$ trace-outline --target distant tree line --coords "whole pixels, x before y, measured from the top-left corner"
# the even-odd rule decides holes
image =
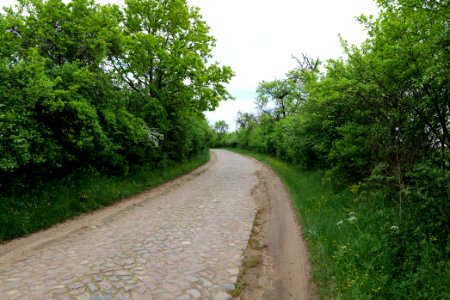
[[[233,76],[231,68],[211,62],[211,52],[216,43],[197,8],[190,8],[185,0],[126,0],[124,7],[113,5],[100,5],[91,0],[19,0],[17,6],[5,9],[0,18],[0,189],[24,187],[38,180],[60,176],[81,168],[93,168],[111,174],[126,174],[130,166],[137,164],[164,165],[171,161],[186,160],[208,147],[211,132],[202,112],[215,109],[220,100],[231,98],[224,86]]]

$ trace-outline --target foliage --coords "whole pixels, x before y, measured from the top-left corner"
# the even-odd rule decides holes
[[[227,144],[274,155],[303,169],[322,168],[324,181],[332,185],[337,193],[352,186],[358,205],[349,202],[344,206],[354,212],[364,213],[368,222],[363,225],[376,224],[382,232],[377,231],[354,233],[361,239],[370,239],[386,250],[382,261],[373,261],[369,267],[382,266],[390,269],[378,279],[376,269],[369,273],[380,285],[372,290],[360,287],[346,291],[340,286],[333,286],[330,273],[321,278],[324,285],[331,285],[331,292],[345,298],[443,298],[448,297],[444,281],[437,279],[432,270],[448,279],[448,271],[450,244],[450,217],[449,213],[450,185],[450,65],[450,41],[449,26],[450,6],[443,1],[379,0],[381,13],[377,19],[361,15],[360,20],[366,27],[369,37],[360,47],[341,42],[347,58],[329,60],[319,69],[320,63],[303,55],[297,68],[286,73],[286,79],[261,83],[257,91],[256,105],[260,108],[258,114],[249,118],[237,117],[243,125],[228,140],[234,142]],[[364,257],[377,257],[378,253],[356,252]],[[286,84],[293,78],[297,84]],[[345,247],[360,247],[351,243]],[[356,264],[351,259],[344,264]],[[301,103],[289,107],[288,103]]]
[[[228,131],[229,127],[229,126],[224,120],[220,120],[220,121],[215,122],[213,130],[218,134],[224,134]]]
[[[388,205],[381,195],[368,195],[362,186],[354,185],[338,192],[321,179],[323,172],[301,170],[274,157],[238,149],[238,152],[255,157],[272,168],[287,186],[302,225],[303,233],[309,249],[309,255],[313,268],[312,276],[319,285],[319,298],[348,299],[447,299],[450,295],[448,289],[450,274],[450,261],[439,258],[434,252],[439,251],[428,239],[434,239],[436,244],[437,236],[427,236],[420,228],[404,234],[407,228],[397,223],[399,219],[397,207]],[[401,263],[395,256],[402,253],[407,264]],[[418,219],[410,219],[412,223]],[[410,269],[414,265],[418,269]]]
[[[211,146],[214,147],[219,147],[223,145],[227,136],[229,126],[224,120],[220,120],[215,122],[211,129],[213,133],[211,137]]]
[[[141,110],[143,106],[150,102],[155,102],[165,110],[167,118],[182,113],[188,114],[193,111],[215,110],[220,100],[231,98],[222,84],[229,81],[233,73],[229,67],[221,67],[216,63],[208,64],[215,41],[208,33],[209,28],[202,19],[198,8],[189,8],[185,0],[166,0],[162,1],[148,0],[144,1],[126,0],[124,38],[126,47],[120,54],[111,57],[114,67],[123,80],[137,94],[132,106],[137,110]]]
[[[219,101],[230,97],[224,86],[231,78],[232,72],[229,67],[210,62],[214,38],[210,36],[208,26],[202,19],[198,8],[189,8],[185,0],[147,1],[127,1],[124,9],[114,5],[100,5],[91,0],[20,0],[15,7],[7,8],[0,16],[0,125],[0,183],[4,194],[82,169],[93,168],[107,174],[126,174],[132,166],[137,164],[166,165],[170,160],[183,161],[203,151],[208,145],[211,133],[202,112],[216,108]]]

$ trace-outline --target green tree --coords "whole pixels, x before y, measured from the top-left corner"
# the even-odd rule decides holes
[[[123,47],[116,53],[111,53],[109,60],[110,65],[118,76],[121,86],[131,92],[131,96],[127,105],[131,112],[144,119],[149,128],[153,128],[164,136],[161,146],[162,157],[174,158],[187,156],[182,151],[189,149],[190,142],[183,137],[192,135],[179,135],[182,131],[191,132],[192,126],[180,120],[199,120],[203,127],[203,111],[214,110],[220,101],[232,98],[224,87],[233,75],[231,68],[210,62],[212,58],[211,51],[215,44],[214,38],[210,35],[208,26],[202,19],[198,8],[190,8],[185,0],[166,0],[162,1],[150,0],[143,1],[127,0],[124,10]],[[179,143],[187,143],[185,148]]]
[[[227,133],[229,128],[229,125],[223,120],[218,120],[220,121],[216,121],[213,128],[215,132],[221,135],[223,135]]]
[[[0,105],[1,141],[0,170],[4,172],[0,176],[6,180],[21,178],[31,181],[35,177],[71,172],[75,168],[94,166],[126,172],[129,163],[144,159],[157,143],[158,135],[139,118],[128,112],[125,105],[130,93],[114,84],[113,74],[103,68],[105,60],[117,47],[115,33],[120,29],[119,20],[120,11],[115,6],[100,6],[91,1],[75,0],[67,4],[57,0],[42,1],[41,0],[20,1],[16,9],[6,9],[5,14],[0,14],[0,24],[2,43],[0,54],[1,75],[0,92],[2,101]]]
[[[240,112],[240,111],[237,113],[236,122],[239,128],[246,129],[251,127],[253,123],[255,123],[257,120],[256,116],[254,114],[245,112]]]
[[[298,65],[296,69],[289,71],[284,79],[278,79],[271,81],[264,81],[259,84],[256,91],[257,93],[256,104],[259,114],[270,116],[275,122],[283,119],[292,114],[298,113],[300,108],[306,101],[308,97],[306,85],[307,85],[309,81],[315,81],[319,72],[319,67],[321,63],[318,59],[311,58],[304,54],[302,54],[302,59],[292,57],[297,61]]]
[[[23,50],[33,47],[38,49],[40,55],[47,58],[53,63],[61,66],[67,62],[77,62],[78,65],[93,68],[100,68],[109,52],[117,52],[120,42],[120,34],[119,20],[121,14],[117,6],[101,6],[92,0],[73,0],[66,4],[61,0],[20,0],[17,11],[7,10],[10,19],[15,21],[10,25],[10,30],[19,37]]]
[[[229,67],[221,67],[216,63],[209,63],[211,59],[211,51],[215,44],[214,38],[209,35],[209,28],[202,19],[198,8],[189,8],[185,0],[167,0],[161,1],[149,0],[143,1],[127,0],[125,10],[125,26],[124,30],[126,47],[120,55],[110,56],[113,66],[124,81],[138,95],[133,101],[133,106],[136,111],[142,112],[147,104],[154,110],[161,110],[160,118],[170,118],[174,114],[206,111],[215,109],[220,101],[231,98],[224,86],[231,78],[233,74]]]

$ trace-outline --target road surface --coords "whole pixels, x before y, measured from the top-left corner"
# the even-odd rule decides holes
[[[92,300],[109,299],[230,299],[227,291],[233,289],[239,272],[243,251],[247,246],[257,208],[255,189],[262,188],[258,171],[264,167],[255,161],[227,151],[214,150],[211,161],[191,174],[102,210],[69,221],[42,232],[0,246],[0,299],[88,299]],[[291,299],[302,299],[294,295]],[[280,284],[275,282],[279,290]]]

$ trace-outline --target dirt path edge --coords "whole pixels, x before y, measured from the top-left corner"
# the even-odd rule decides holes
[[[255,218],[254,226],[248,247],[245,252],[238,284],[243,289],[235,299],[317,299],[315,289],[310,276],[311,267],[308,258],[307,248],[302,236],[302,231],[289,194],[286,188],[280,179],[269,167],[254,159],[262,167],[257,173],[259,180],[259,186],[254,189],[253,196],[258,204],[258,212]],[[257,266],[252,266],[251,262],[258,261]]]

